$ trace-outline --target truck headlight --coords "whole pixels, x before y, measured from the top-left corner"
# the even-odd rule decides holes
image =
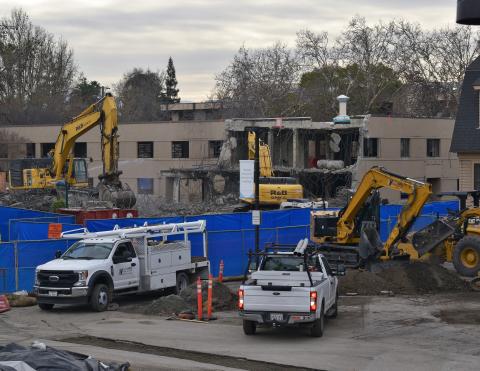
[[[78,281],[73,285],[76,286],[86,286],[86,282],[88,277],[88,271],[84,270],[86,271],[76,271],[74,272],[78,274]]]

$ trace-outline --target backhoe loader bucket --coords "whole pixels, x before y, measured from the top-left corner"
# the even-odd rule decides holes
[[[452,235],[455,231],[455,227],[454,223],[450,224],[448,218],[447,220],[437,219],[437,220],[418,231],[412,236],[412,243],[418,253],[420,257],[424,255],[429,252],[436,246]]]

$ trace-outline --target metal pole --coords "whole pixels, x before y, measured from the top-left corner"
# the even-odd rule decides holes
[[[259,149],[260,141],[259,137],[260,131],[255,129],[255,146],[254,169],[254,173],[255,195],[255,210],[260,210],[259,193],[260,164],[259,155]],[[255,252],[258,254],[260,250],[259,243],[260,245],[260,225],[255,225]],[[256,259],[256,263],[257,269],[259,264],[259,257],[257,254]]]

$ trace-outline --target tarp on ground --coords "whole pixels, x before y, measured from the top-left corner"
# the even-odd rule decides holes
[[[129,363],[120,364],[112,363],[104,363],[99,361],[92,357],[83,356],[47,346],[41,345],[37,347],[34,346],[26,347],[13,343],[11,343],[4,346],[0,346],[0,362],[7,361],[23,361],[35,370],[53,370],[76,371],[125,371],[129,370]]]

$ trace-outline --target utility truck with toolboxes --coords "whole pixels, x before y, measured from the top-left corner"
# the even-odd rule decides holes
[[[255,334],[257,325],[268,327],[295,326],[308,326],[312,336],[319,337],[323,336],[325,316],[333,318],[337,316],[338,292],[338,280],[336,276],[345,274],[345,268],[338,264],[333,271],[326,258],[308,244],[308,239],[300,240],[296,246],[274,245],[266,248],[263,252],[255,254],[249,253],[249,267],[254,257],[259,267],[253,271],[248,279],[245,278],[239,290],[239,313],[243,320],[243,329],[246,336]]]
[[[114,295],[140,293],[170,288],[178,292],[199,276],[206,279],[209,273],[209,262],[206,257],[205,228],[206,222],[201,220],[193,222],[166,224],[121,229],[117,227],[112,231],[88,232],[85,228],[81,232],[75,231],[64,232],[61,237],[78,240],[65,253],[57,252],[56,259],[37,267],[34,288],[37,295],[38,307],[47,311],[57,304],[90,304],[95,311],[103,311],[107,309]],[[203,238],[203,256],[191,256],[191,245],[188,234],[201,233]]]

